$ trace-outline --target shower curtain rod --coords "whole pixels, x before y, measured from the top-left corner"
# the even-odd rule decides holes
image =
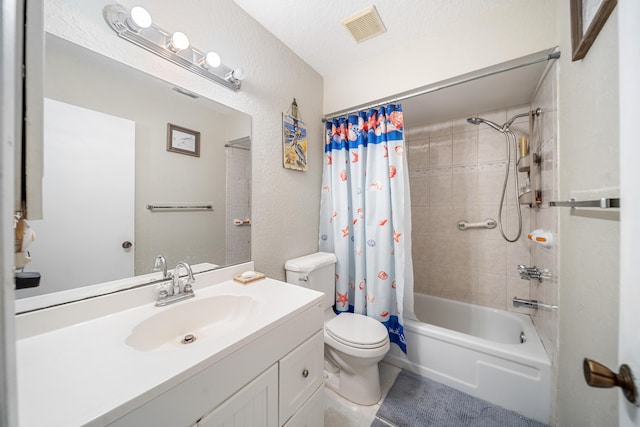
[[[251,150],[250,147],[241,146],[232,144],[225,144],[225,147],[228,148],[244,150],[249,151]]]
[[[225,147],[232,148],[240,149],[250,151],[250,147],[251,139],[250,137],[243,137],[228,142],[224,145]],[[243,145],[244,144],[249,144],[249,146]]]
[[[443,84],[415,91],[412,91],[394,98],[389,98],[369,104],[361,104],[354,108],[342,110],[325,115],[322,119],[322,122],[335,118],[382,106],[390,103],[394,103],[418,96],[427,94],[482,78],[491,76],[516,69],[535,64],[540,62],[560,59],[561,51],[555,51],[529,60],[523,63],[507,66],[503,68],[465,77]]]

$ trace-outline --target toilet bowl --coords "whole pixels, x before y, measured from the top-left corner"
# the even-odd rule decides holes
[[[379,322],[363,315],[348,313],[343,313],[325,322],[324,332],[325,350],[325,357],[339,368],[339,374],[333,378],[328,374],[326,383],[328,387],[352,402],[364,405],[372,405],[378,402],[381,396],[378,363],[382,360],[389,350],[390,346],[387,329]]]
[[[324,333],[325,351],[325,385],[350,401],[363,405],[374,405],[381,397],[378,363],[386,355],[390,347],[388,332],[385,326],[377,320],[360,314],[346,313],[336,314],[333,309],[335,290],[335,255],[321,252],[287,261],[285,265],[287,282],[320,291],[325,293],[324,305],[325,313]]]

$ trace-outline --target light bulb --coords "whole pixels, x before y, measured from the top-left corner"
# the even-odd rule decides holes
[[[238,80],[242,80],[245,78],[245,74],[243,69],[241,68],[236,68],[232,73],[232,75],[233,79]]]
[[[205,62],[207,66],[215,68],[221,65],[221,59],[219,55],[215,52],[210,52],[206,54],[205,58]]]
[[[142,7],[136,6],[131,9],[130,15],[127,21],[128,26],[134,31],[139,31],[146,28],[150,27],[152,23],[152,18],[148,11]]]
[[[189,39],[184,33],[180,32],[174,32],[167,47],[175,52],[189,48]]]

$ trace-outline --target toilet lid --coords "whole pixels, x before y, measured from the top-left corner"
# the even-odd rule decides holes
[[[325,329],[328,334],[336,340],[346,345],[359,348],[376,348],[385,345],[388,341],[388,332],[385,326],[381,323],[372,318],[363,315],[351,313],[342,313],[325,324]]]

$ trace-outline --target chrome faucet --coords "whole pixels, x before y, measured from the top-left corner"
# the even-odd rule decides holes
[[[154,265],[153,272],[162,271],[163,275],[163,279],[170,279],[172,274],[167,271],[167,265],[165,257],[161,255],[158,255],[155,260]]]
[[[183,292],[189,292],[193,293],[192,289],[192,285],[195,281],[191,267],[187,262],[183,261],[178,263],[174,269],[173,278],[173,289],[174,295],[177,291],[178,293]],[[187,277],[186,282],[183,287],[181,292],[180,287],[181,281],[179,275],[179,269],[181,266],[184,267],[187,272]]]
[[[163,306],[194,297],[195,295],[192,288],[192,285],[195,281],[192,270],[189,264],[183,261],[177,264],[174,270],[171,285],[167,291],[166,287],[158,293],[158,298],[155,304],[157,306]],[[181,266],[186,270],[187,274],[186,282],[180,279],[179,271]]]
[[[539,270],[536,266],[531,267],[527,267],[524,265],[518,265],[518,271],[521,279],[528,280],[534,279],[540,281],[538,282],[543,282],[543,271]]]

